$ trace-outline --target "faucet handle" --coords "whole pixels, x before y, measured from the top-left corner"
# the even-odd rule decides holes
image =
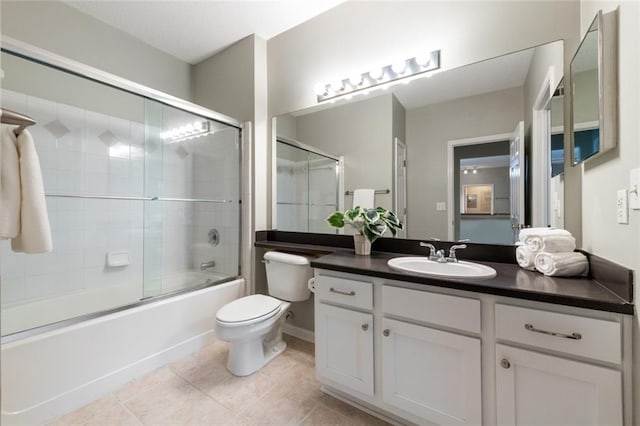
[[[452,262],[458,262],[455,253],[457,249],[462,249],[467,248],[467,244],[457,244],[459,245],[454,245],[450,247],[448,260]]]
[[[435,257],[436,251],[436,249],[434,245],[430,243],[422,242],[420,242],[420,246],[423,247],[429,248],[430,252],[429,253],[429,258],[431,258]]]

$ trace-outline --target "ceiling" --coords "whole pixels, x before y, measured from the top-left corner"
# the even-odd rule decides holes
[[[186,62],[195,64],[215,54],[238,41],[254,33],[267,40],[300,24],[336,6],[346,0],[285,0],[281,1],[209,0],[192,1],[186,0],[91,1],[87,0],[63,0],[68,5],[109,25],[119,29],[152,46]]]

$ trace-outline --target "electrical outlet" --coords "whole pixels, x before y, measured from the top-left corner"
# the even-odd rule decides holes
[[[636,210],[640,210],[640,168],[637,168],[630,171],[630,187],[628,197],[628,204],[630,209]]]
[[[616,209],[617,223],[622,224],[628,224],[628,207],[627,190],[623,189],[617,191],[617,204]]]
[[[445,202],[437,202],[436,205],[436,211],[444,211],[446,210],[446,206]]]

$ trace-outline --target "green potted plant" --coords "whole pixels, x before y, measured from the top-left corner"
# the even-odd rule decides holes
[[[403,225],[394,213],[382,207],[367,209],[357,206],[344,212],[338,211],[331,214],[326,220],[329,225],[335,228],[342,228],[346,225],[351,225],[359,233],[354,235],[354,243],[356,254],[361,255],[369,255],[371,250],[371,244],[388,230],[395,236],[397,231],[403,229]]]

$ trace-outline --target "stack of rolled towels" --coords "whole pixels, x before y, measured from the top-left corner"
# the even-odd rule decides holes
[[[581,253],[575,251],[575,238],[567,230],[548,228],[527,228],[520,231],[519,241],[517,242],[516,254],[517,262],[522,268],[533,271],[538,271],[547,276],[569,277],[574,276],[587,276],[589,271],[588,259]]]

